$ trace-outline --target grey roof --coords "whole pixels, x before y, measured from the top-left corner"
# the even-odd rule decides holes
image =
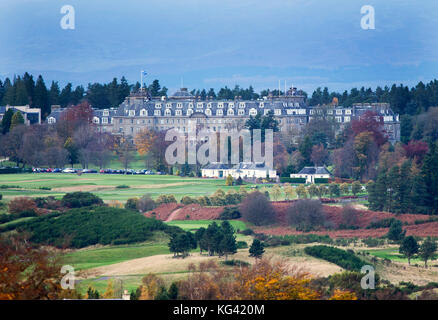
[[[211,163],[207,165],[202,169],[209,169],[213,170],[222,169],[227,170],[225,169],[230,169],[230,166],[228,164],[216,163]]]
[[[322,167],[305,167],[297,174],[327,174],[331,175],[330,171],[324,166]]]
[[[233,167],[233,169],[240,170],[260,170],[264,171],[271,170],[270,168],[265,165],[265,163],[244,162],[243,162],[241,162]]]

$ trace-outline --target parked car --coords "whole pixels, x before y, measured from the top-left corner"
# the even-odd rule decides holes
[[[78,171],[75,169],[71,168],[67,168],[61,171],[64,173],[75,173]]]

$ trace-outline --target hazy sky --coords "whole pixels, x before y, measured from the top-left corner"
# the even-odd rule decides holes
[[[41,73],[48,82],[54,78],[62,83],[71,82],[75,85],[98,81],[109,82],[114,77],[126,76],[129,82],[139,81],[142,68],[149,73],[146,83],[156,78],[172,91],[179,87],[183,76],[185,86],[192,88],[204,88],[240,85],[245,87],[252,85],[258,90],[269,87],[276,88],[280,78],[283,87],[285,81],[309,92],[319,86],[327,86],[333,90],[342,90],[357,86],[372,86],[400,83],[412,85],[419,81],[429,81],[438,77],[438,1],[433,0],[284,0],[158,0],[0,0],[0,79],[29,71],[36,76]],[[62,15],[59,11],[63,5],[72,5],[75,9],[76,30],[64,30],[59,26]],[[360,10],[363,5],[372,5],[375,9],[375,30],[362,30],[360,23],[362,16]]]

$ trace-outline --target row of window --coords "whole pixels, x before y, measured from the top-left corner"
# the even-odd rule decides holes
[[[222,109],[226,107],[227,105],[227,107],[232,109],[238,106],[238,108],[245,108],[246,106],[246,102],[237,102],[239,103],[229,102],[226,103],[222,102],[218,102],[217,107]],[[210,101],[209,103],[199,102],[196,103],[190,102],[187,107],[193,109],[196,104],[196,108],[204,108],[204,104],[207,108],[211,108],[214,106],[213,105]],[[172,108],[172,103],[165,103],[167,104],[160,103],[156,103],[155,105],[155,109],[161,109],[164,104],[166,108]],[[299,107],[299,103],[295,102],[296,103],[288,103],[284,102],[283,105],[285,107],[291,106],[295,107]],[[177,104],[176,102],[176,108],[183,108],[183,104],[182,102],[178,102]],[[259,108],[264,108],[265,104],[265,102],[259,102],[258,104]]]

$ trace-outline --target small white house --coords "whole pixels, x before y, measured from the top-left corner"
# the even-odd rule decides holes
[[[325,166],[321,167],[304,167],[299,173],[290,175],[291,178],[304,178],[306,179],[306,183],[315,183],[315,179],[329,179],[332,175]]]
[[[259,178],[264,179],[269,177],[269,178],[273,179],[277,178],[276,170],[273,170],[265,165],[264,163],[241,162],[233,167],[233,168],[227,172],[235,179],[239,178],[255,179]]]
[[[228,164],[212,163],[208,165],[201,170],[203,177],[214,178],[226,178],[229,174],[235,179],[242,178],[242,179],[273,178],[273,179],[277,178],[276,170],[273,170],[262,163],[243,162],[238,164],[231,168]]]
[[[216,163],[210,163],[201,170],[202,173],[202,177],[215,178],[224,178],[229,175],[227,174],[228,170],[230,170],[230,166],[226,164]]]

